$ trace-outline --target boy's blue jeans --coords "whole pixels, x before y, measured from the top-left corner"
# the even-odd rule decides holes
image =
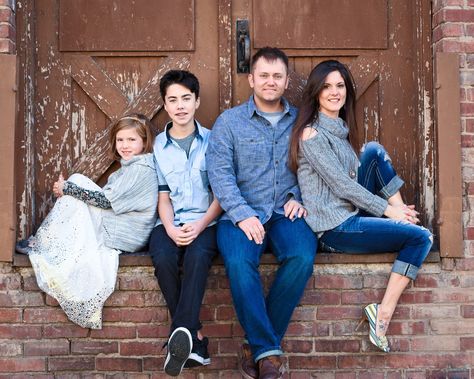
[[[320,239],[321,247],[326,250],[334,252],[359,253],[370,253],[398,251],[398,255],[392,267],[392,271],[414,280],[421,265],[430,251],[432,243],[432,235],[426,228],[403,221],[397,221],[386,218],[371,217],[366,213],[361,211],[356,215],[351,217],[332,230],[324,232]],[[361,164],[358,171],[358,179],[359,183],[373,193],[387,199],[395,194],[404,182],[397,175],[386,152],[382,146],[374,142],[369,142],[365,147],[360,157]]]
[[[235,309],[239,320],[245,332],[255,360],[268,356],[282,354],[280,343],[286,331],[294,309],[297,305],[304,291],[307,281],[312,274],[314,261],[317,245],[316,237],[303,219],[290,220],[281,214],[273,213],[272,217],[264,226],[266,233],[263,245],[258,245],[253,241],[248,240],[242,230],[226,219],[218,223],[217,237],[219,249],[222,255],[229,280]],[[261,256],[268,244],[280,265],[267,296],[265,296],[258,268]]]

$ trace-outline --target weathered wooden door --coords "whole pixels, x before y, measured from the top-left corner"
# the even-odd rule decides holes
[[[430,21],[431,3],[426,0],[282,0],[240,0],[233,2],[233,22],[248,20],[252,50],[265,46],[275,46],[283,49],[289,55],[292,72],[290,86],[287,95],[294,103],[298,103],[305,81],[313,67],[322,60],[334,58],[348,64],[355,78],[358,93],[357,114],[359,141],[378,140],[387,148],[399,173],[407,184],[403,192],[408,202],[416,204],[418,209],[422,210],[424,222],[430,224],[434,215],[433,184],[433,131],[431,118],[432,92],[432,69],[430,49],[431,26]],[[234,69],[233,82],[234,103],[245,100],[249,93],[245,75],[239,74]]]
[[[237,20],[248,20],[250,52],[267,45],[280,47],[289,55],[291,64],[291,81],[287,97],[297,104],[307,76],[314,65],[331,56],[349,64],[356,80],[358,89],[358,121],[361,140],[377,139],[387,147],[401,175],[408,184],[404,196],[427,214],[427,222],[433,217],[431,93],[430,20],[430,0],[173,0],[29,0],[18,5],[18,43],[21,66],[20,97],[18,178],[19,228],[23,236],[37,227],[52,205],[51,185],[60,173],[80,172],[97,180],[109,170],[111,161],[107,155],[106,138],[110,121],[128,112],[137,111],[150,116],[159,131],[167,120],[157,86],[161,75],[170,68],[185,68],[195,73],[201,81],[201,106],[196,117],[209,128],[220,111],[246,100],[250,92],[246,74],[238,73],[236,41]]]
[[[220,110],[219,90],[218,1],[172,0],[118,0],[42,0],[22,2],[18,10],[18,22],[21,35],[19,46],[23,73],[20,85],[23,92],[19,125],[25,125],[24,134],[19,136],[20,144],[24,147],[18,166],[24,173],[18,180],[20,230],[25,234],[36,228],[52,206],[51,186],[60,173],[69,174],[79,171],[97,181],[108,170],[112,162],[107,153],[107,139],[109,122],[129,112],[140,112],[153,119],[158,131],[166,121],[159,92],[159,79],[170,68],[189,69],[198,76],[202,84],[201,96],[202,100],[198,115],[199,121],[210,127]]]

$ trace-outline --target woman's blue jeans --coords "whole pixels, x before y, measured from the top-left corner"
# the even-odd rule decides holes
[[[387,218],[369,217],[367,213],[361,211],[356,215],[351,217],[335,228],[324,233],[320,239],[321,247],[325,250],[335,252],[356,253],[370,253],[398,251],[398,254],[391,271],[415,280],[419,269],[429,252],[432,244],[432,235],[426,228],[403,221],[397,221]],[[358,172],[358,182],[373,193],[387,199],[395,194],[404,183],[397,175],[385,150],[380,144],[373,142],[366,144],[360,157],[360,166]]]
[[[259,245],[248,239],[241,229],[234,225],[231,221],[226,220],[218,222],[217,235],[218,246],[223,258],[229,281],[235,309],[240,323],[244,329],[254,357],[256,361],[267,356],[282,354],[280,343],[286,331],[294,309],[299,302],[308,280],[312,274],[314,261],[317,245],[316,237],[303,219],[290,220],[281,214],[273,213],[272,217],[264,226],[266,233],[263,244]],[[261,256],[269,244],[280,266],[266,297],[259,273],[259,265]]]

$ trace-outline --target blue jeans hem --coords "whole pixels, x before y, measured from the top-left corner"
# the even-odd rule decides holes
[[[402,186],[403,186],[404,182],[398,175],[395,175],[390,181],[390,182],[381,189],[380,188],[379,194],[381,194],[383,198],[387,199],[389,198],[398,192]]]
[[[268,348],[271,350],[266,349],[262,350],[264,351],[255,355],[255,362],[259,361],[259,360],[269,356],[273,356],[278,355],[278,356],[283,354],[282,350],[278,347],[277,347]]]
[[[407,277],[413,280],[415,280],[418,272],[420,268],[412,264],[398,260],[395,260],[391,271]]]

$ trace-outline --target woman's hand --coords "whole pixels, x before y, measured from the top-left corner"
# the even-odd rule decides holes
[[[60,197],[63,196],[64,180],[63,176],[64,175],[60,174],[58,180],[53,185],[53,190],[54,194],[56,197]]]
[[[414,208],[414,206],[408,206],[404,204],[394,206],[388,205],[384,213],[384,215],[393,220],[405,221],[416,225],[419,221],[418,217],[418,212]]]

